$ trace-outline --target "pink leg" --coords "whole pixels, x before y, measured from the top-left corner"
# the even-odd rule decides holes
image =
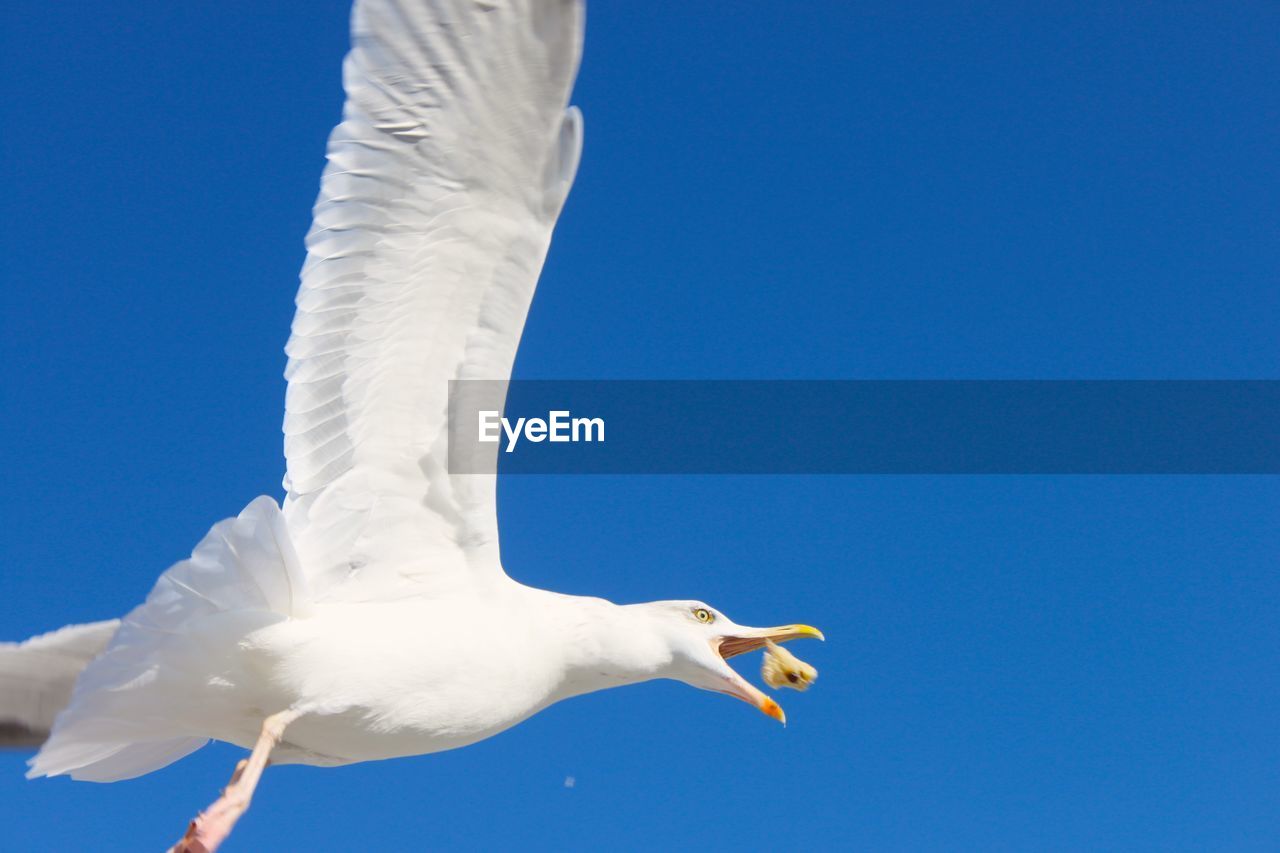
[[[239,817],[247,810],[271,752],[281,739],[287,725],[299,716],[299,712],[288,710],[265,718],[260,735],[248,759],[238,763],[229,783],[220,796],[210,807],[191,822],[183,838],[170,849],[169,853],[213,853],[230,833]]]

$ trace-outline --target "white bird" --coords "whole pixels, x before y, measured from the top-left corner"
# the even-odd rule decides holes
[[[451,475],[447,465],[447,398],[450,379],[507,379],[550,237],[575,174],[582,143],[582,116],[567,103],[579,61],[584,11],[576,0],[357,0],[352,17],[352,48],[344,66],[346,109],[330,140],[290,337],[285,419],[286,499],[256,498],[236,517],[216,524],[190,557],[165,571],[144,603],[120,621],[76,626],[20,644],[0,645],[0,736],[12,742],[44,742],[28,774],[111,782],[152,772],[217,739],[252,749],[222,796],[193,825],[175,850],[214,850],[245,809],[266,762],[336,765],[458,748],[497,734],[560,699],[662,677],[738,697],[781,721],[779,705],[728,667],[725,659],[776,641],[822,635],[808,625],[744,628],[701,601],[663,601],[627,606],[524,586],[507,577],[499,558],[494,475]]]

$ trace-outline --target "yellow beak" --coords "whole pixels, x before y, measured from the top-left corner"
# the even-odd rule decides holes
[[[821,631],[809,625],[794,624],[767,628],[743,628],[735,626],[733,632],[715,640],[713,644],[721,657],[726,660],[732,657],[762,648],[770,641],[778,643],[801,638],[825,639]],[[786,721],[785,713],[777,702],[731,670],[726,665],[725,670],[729,673],[723,686],[715,688],[757,707],[761,712],[785,725]]]
[[[794,639],[805,638],[826,639],[821,631],[809,625],[795,624],[768,628],[751,628],[739,629],[719,640],[718,650],[722,657],[726,659],[762,648],[766,645],[766,640],[779,643]]]

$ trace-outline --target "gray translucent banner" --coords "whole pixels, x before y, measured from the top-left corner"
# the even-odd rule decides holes
[[[501,473],[769,474],[1280,474],[1280,381],[505,381],[450,382],[449,468],[459,474]]]

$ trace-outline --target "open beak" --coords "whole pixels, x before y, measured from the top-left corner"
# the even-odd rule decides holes
[[[712,641],[713,648],[725,660],[735,656],[763,648],[768,640],[777,643],[800,638],[825,639],[821,631],[808,625],[795,624],[768,628],[747,628],[735,626],[731,632]],[[785,714],[776,701],[748,682],[725,664],[722,684],[714,689],[743,700],[785,725]]]
[[[726,660],[735,656],[763,648],[768,640],[777,643],[800,638],[813,638],[825,640],[823,633],[812,626],[798,624],[767,628],[736,628],[734,632],[719,639],[717,651]]]

